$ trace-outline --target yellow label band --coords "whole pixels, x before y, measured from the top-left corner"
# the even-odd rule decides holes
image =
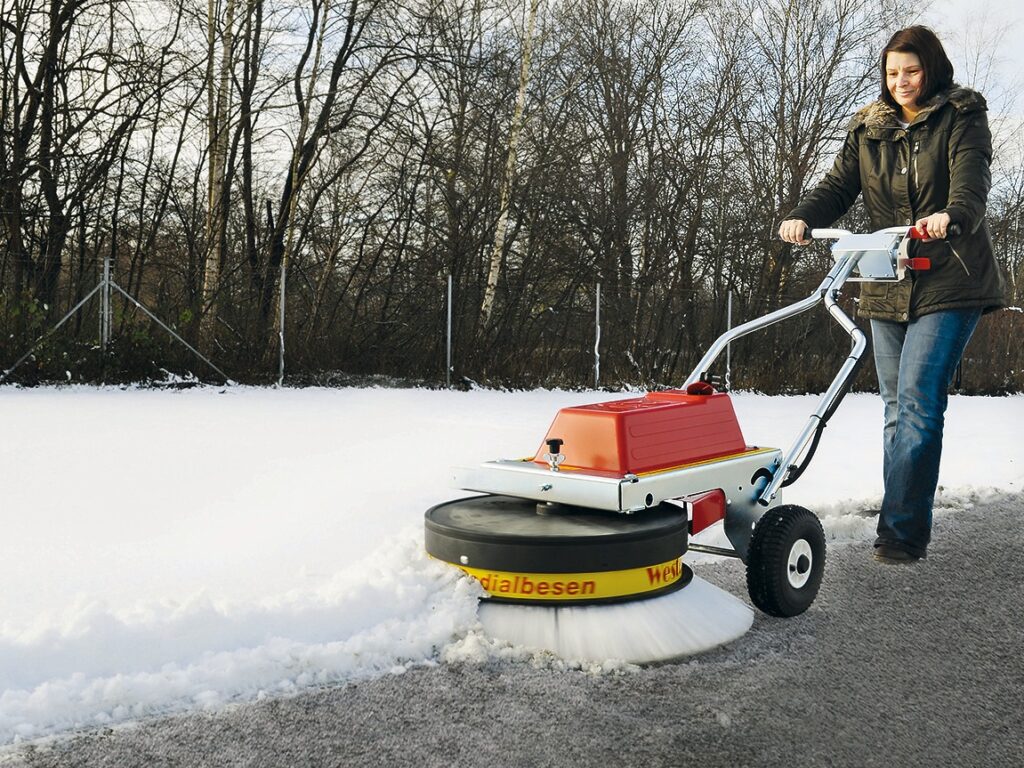
[[[679,581],[684,575],[681,557],[661,564],[623,570],[588,573],[547,573],[541,574],[504,572],[459,566],[464,572],[478,580],[490,596],[497,598],[513,598],[519,600],[555,601],[560,600],[595,600],[636,595],[663,589]]]

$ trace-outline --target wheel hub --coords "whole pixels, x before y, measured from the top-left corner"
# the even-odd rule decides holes
[[[793,545],[789,554],[787,566],[787,577],[790,584],[797,589],[802,588],[810,579],[813,561],[813,555],[810,543],[805,539],[798,539]]]

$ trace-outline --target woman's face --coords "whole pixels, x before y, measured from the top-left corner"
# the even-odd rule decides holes
[[[924,71],[919,58],[916,54],[907,52],[891,51],[886,56],[886,81],[889,92],[897,104],[905,108],[915,108],[921,95],[924,82]]]

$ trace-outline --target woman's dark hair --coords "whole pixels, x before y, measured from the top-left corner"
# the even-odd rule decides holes
[[[890,39],[883,50],[880,59],[881,83],[881,100],[890,106],[898,109],[898,105],[887,88],[886,60],[889,52],[915,53],[921,61],[924,77],[920,103],[926,102],[936,94],[951,87],[953,83],[953,67],[939,39],[931,29],[925,26],[915,25],[897,31]]]

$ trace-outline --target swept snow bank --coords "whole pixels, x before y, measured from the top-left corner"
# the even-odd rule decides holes
[[[476,636],[476,589],[421,554],[421,515],[429,505],[460,494],[446,486],[448,465],[532,453],[558,407],[610,396],[541,391],[517,393],[404,390],[311,390],[209,389],[174,392],[81,388],[24,390],[0,387],[0,419],[6,437],[0,448],[5,481],[0,501],[0,745],[74,728],[126,721],[150,714],[206,707],[391,671],[452,656],[501,652]],[[880,500],[880,405],[872,395],[850,396],[831,423],[812,466],[785,498],[818,511],[832,543],[869,538],[875,521],[867,514]],[[1024,422],[1024,397],[952,399],[937,516],[956,513],[980,494],[1020,489],[1024,479],[1014,426]],[[779,398],[740,393],[733,399],[750,443],[787,446],[815,406],[813,397]]]
[[[204,593],[177,605],[162,603],[115,610],[98,602],[72,606],[59,625],[0,636],[0,684],[0,743],[82,726],[99,726],[155,713],[215,708],[234,700],[256,699],[329,682],[356,679],[380,673],[404,671],[406,664],[424,663],[477,626],[477,586],[422,554],[422,543],[412,534],[397,547],[335,576],[314,591],[301,590],[240,604],[214,601]]]

